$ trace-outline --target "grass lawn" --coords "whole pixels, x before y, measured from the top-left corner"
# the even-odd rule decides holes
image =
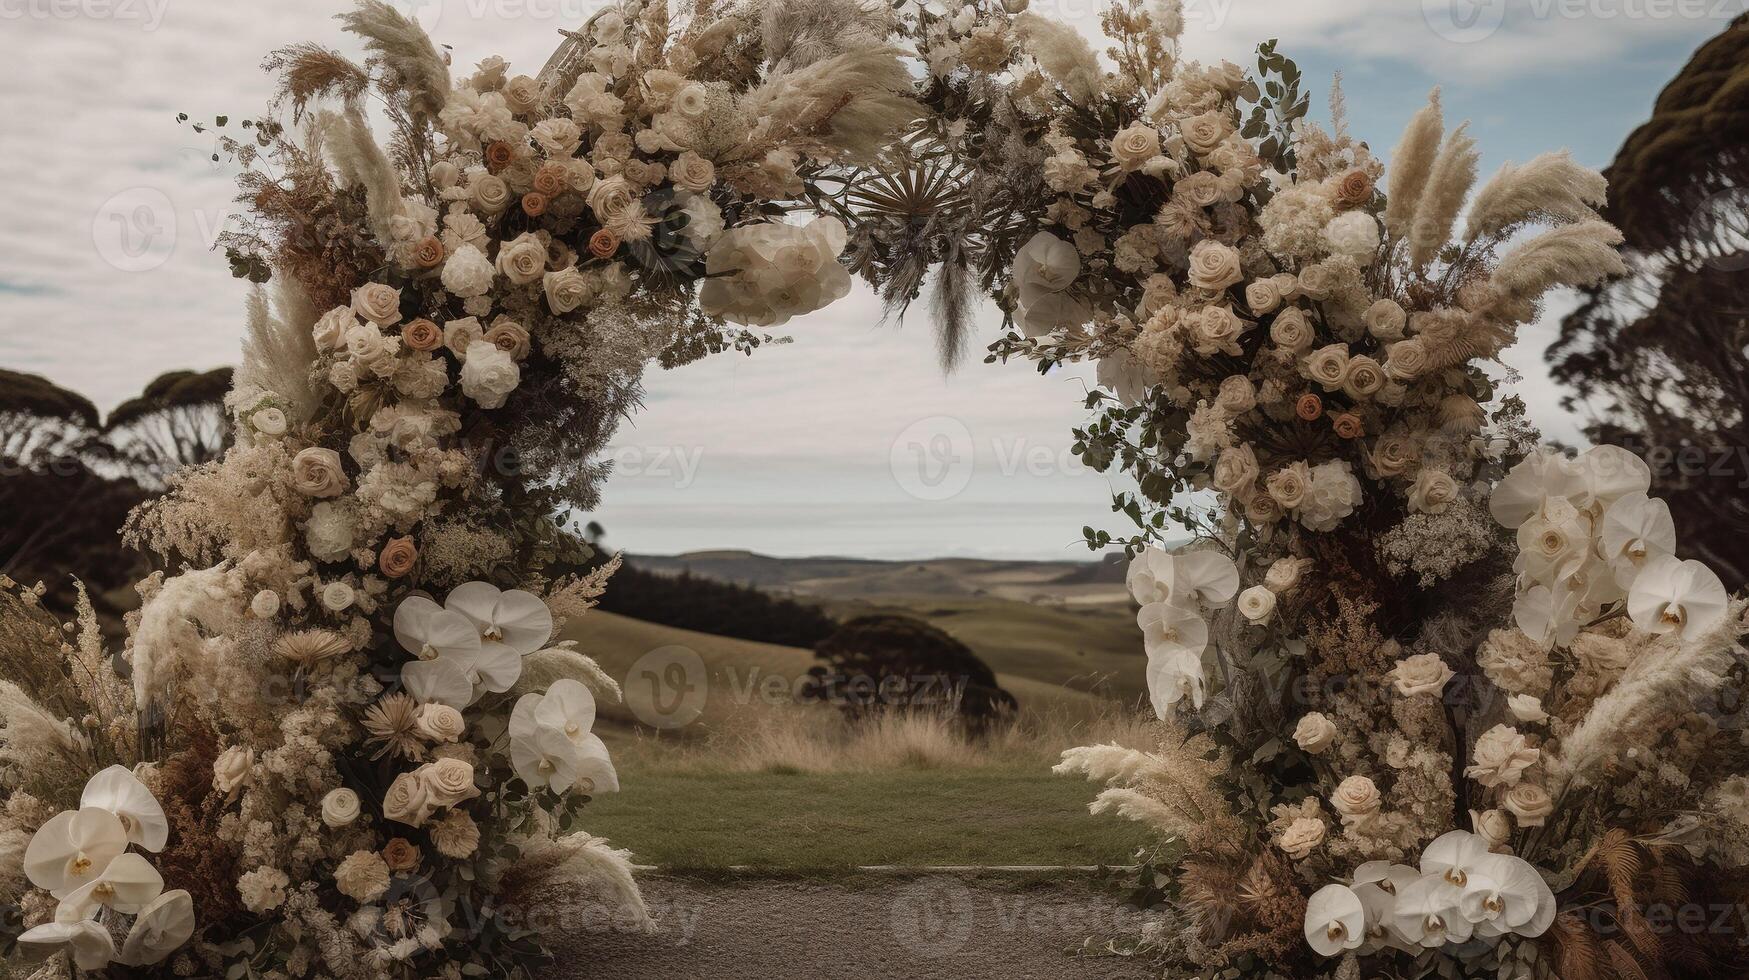
[[[582,827],[634,852],[636,861],[678,871],[705,871],[735,866],[802,872],[874,865],[1075,865],[1128,864],[1149,835],[1140,825],[1111,816],[1090,816],[1085,808],[1096,789],[1087,782],[1031,769],[982,768],[831,773],[693,773],[642,771],[622,773],[622,791],[592,801]]]

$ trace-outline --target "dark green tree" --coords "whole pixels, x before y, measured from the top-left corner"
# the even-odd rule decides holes
[[[903,615],[877,614],[850,619],[815,647],[816,657],[825,662],[811,669],[807,698],[837,705],[853,717],[888,711],[941,712],[956,715],[968,728],[978,732],[1011,717],[1018,704],[1013,696],[999,686],[995,673],[971,649],[942,630],[919,619]]]

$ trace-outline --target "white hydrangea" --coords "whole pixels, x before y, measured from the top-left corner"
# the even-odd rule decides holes
[[[711,276],[700,291],[699,301],[704,312],[738,323],[764,327],[781,325],[794,316],[816,311],[848,294],[851,276],[837,260],[847,241],[846,227],[834,217],[819,217],[802,226],[773,222],[743,226],[725,232],[706,256],[706,270]]]
[[[1357,507],[1362,498],[1362,490],[1348,463],[1343,460],[1333,460],[1311,468],[1310,481],[1303,499],[1295,513],[1299,521],[1310,530],[1318,532],[1330,532]]]
[[[463,393],[484,408],[491,409],[502,407],[509,393],[517,388],[521,380],[520,368],[510,354],[483,340],[476,340],[468,346],[460,375],[460,381]]]

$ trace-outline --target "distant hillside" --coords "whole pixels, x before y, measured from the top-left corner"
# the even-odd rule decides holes
[[[733,549],[667,556],[636,555],[629,559],[644,570],[673,575],[684,573],[771,590],[829,599],[871,599],[890,596],[987,596],[1026,602],[1067,603],[1122,603],[1124,566],[1120,561],[1009,561],[963,558],[890,561],[836,557],[781,558]]]

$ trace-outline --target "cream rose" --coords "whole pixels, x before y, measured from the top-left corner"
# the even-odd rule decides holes
[[[1211,239],[1205,239],[1192,248],[1189,257],[1188,279],[1193,286],[1219,293],[1241,281],[1243,277],[1239,253],[1231,247]]]
[[[1218,110],[1212,110],[1179,122],[1179,127],[1186,146],[1199,156],[1207,156],[1220,146],[1233,130],[1233,123],[1226,113]]]
[[[496,265],[497,271],[513,283],[519,285],[526,285],[542,278],[546,272],[547,254],[546,248],[533,233],[526,233],[501,246]]]
[[[701,194],[709,190],[715,181],[715,171],[712,162],[691,151],[686,151],[681,153],[669,167],[668,176],[671,183],[681,190]]]
[[[400,306],[401,302],[400,290],[382,283],[368,283],[355,289],[352,295],[352,310],[360,317],[382,326],[388,326],[398,323],[402,317]]]
[[[415,718],[415,728],[421,736],[433,742],[442,743],[457,742],[465,732],[465,723],[462,713],[451,706],[434,702],[421,705]]]
[[[1507,791],[1503,799],[1503,805],[1516,819],[1521,827],[1542,827],[1547,817],[1553,812],[1554,802],[1543,787],[1530,782],[1521,782]]]
[[[1307,754],[1318,755],[1325,751],[1334,741],[1338,733],[1336,726],[1327,716],[1318,712],[1311,712],[1301,717],[1296,726],[1293,735],[1294,742]]]
[[[255,411],[250,417],[250,423],[255,430],[264,435],[276,437],[284,434],[288,427],[288,419],[283,411],[275,407],[266,407]]]
[[[341,305],[320,316],[313,329],[313,339],[320,350],[337,351],[343,348],[347,331],[358,322],[351,307]]]
[[[530,76],[520,75],[509,80],[502,90],[506,104],[516,115],[528,115],[541,105],[542,91],[539,82]]]
[[[1242,415],[1255,407],[1257,400],[1257,387],[1246,375],[1230,375],[1222,380],[1214,403],[1219,410],[1233,417]]]
[[[1139,170],[1151,160],[1160,154],[1161,143],[1159,134],[1153,127],[1143,123],[1135,123],[1116,133],[1112,140],[1112,153],[1114,161],[1125,171]]]
[[[1274,561],[1266,572],[1264,584],[1277,594],[1294,590],[1300,581],[1305,563],[1300,558],[1284,557]]]
[[[1290,306],[1281,310],[1272,321],[1270,329],[1270,339],[1279,347],[1288,351],[1299,352],[1310,347],[1314,338],[1313,330],[1303,311],[1296,307]]]
[[[1544,722],[1549,717],[1539,698],[1526,694],[1509,694],[1506,699],[1509,711],[1517,721],[1533,724]]]
[[[1321,386],[1325,391],[1333,391],[1342,387],[1348,371],[1349,355],[1347,346],[1341,342],[1322,347],[1303,358],[1300,363],[1300,374]]]
[[[1295,819],[1285,828],[1277,842],[1277,846],[1290,857],[1296,860],[1304,859],[1323,842],[1326,834],[1326,828],[1323,821],[1310,817],[1301,817]]]
[[[576,268],[567,268],[546,274],[543,281],[543,289],[550,309],[556,314],[564,314],[575,310],[588,300],[590,292],[588,281]]]
[[[435,806],[444,807],[451,806],[480,795],[476,785],[473,765],[458,759],[440,759],[422,766],[415,773],[425,784],[428,801]]]
[[[1241,592],[1237,601],[1237,609],[1249,622],[1261,623],[1267,620],[1273,612],[1277,601],[1275,593],[1262,585],[1255,585]]]
[[[473,203],[484,214],[495,215],[504,211],[509,205],[512,199],[510,188],[500,177],[484,172],[476,172],[470,176],[469,191]]]
[[[254,753],[251,748],[234,745],[224,750],[215,760],[213,766],[213,786],[220,793],[228,794],[246,783],[254,763]]]
[[[325,825],[331,829],[337,829],[348,826],[355,822],[360,815],[361,810],[359,797],[352,789],[339,788],[329,792],[323,799],[321,807],[321,817]]]
[[[1443,514],[1458,497],[1458,486],[1454,478],[1444,471],[1433,467],[1424,467],[1418,474],[1408,494],[1408,507],[1411,511],[1432,514]]]
[[[595,181],[587,195],[586,202],[599,221],[605,225],[613,222],[632,208],[637,202],[632,185],[622,176],[614,175]]]
[[[1221,352],[1236,355],[1242,353],[1237,341],[1248,326],[1231,309],[1221,306],[1208,306],[1190,318],[1189,335],[1193,349],[1198,353],[1208,357]]]
[[[1391,299],[1379,299],[1372,304],[1363,315],[1363,321],[1371,335],[1378,339],[1388,341],[1401,339],[1407,320],[1407,315],[1401,306]]]
[[[320,498],[336,497],[345,492],[350,484],[342,468],[341,458],[337,452],[325,448],[311,447],[300,451],[293,459],[291,480],[293,488],[308,496]]]
[[[1264,279],[1254,281],[1247,284],[1244,291],[1247,306],[1254,315],[1261,316],[1272,312],[1279,308],[1283,299],[1280,288],[1271,280]]]
[[[386,792],[383,804],[384,816],[388,819],[417,827],[423,824],[437,805],[431,799],[430,789],[427,780],[416,773],[410,772],[398,775]]]
[[[1400,383],[1405,383],[1415,380],[1428,370],[1429,360],[1425,346],[1419,338],[1411,338],[1393,343],[1387,348],[1384,369],[1390,379]]]
[[[1389,675],[1398,692],[1406,696],[1439,695],[1454,674],[1437,654],[1425,653],[1399,660]]]
[[[1260,471],[1252,448],[1246,444],[1223,449],[1217,459],[1213,472],[1213,483],[1217,490],[1242,498],[1249,495],[1253,490],[1255,481]]]
[[[1382,435],[1375,443],[1368,457],[1368,461],[1376,474],[1381,477],[1394,477],[1405,473],[1414,462],[1417,454],[1413,443],[1399,431]]]
[[[1489,844],[1491,850],[1499,850],[1509,841],[1512,828],[1511,821],[1506,813],[1499,809],[1490,809],[1485,811],[1471,811],[1470,815],[1472,823],[1473,833],[1482,838]]]
[[[1356,355],[1349,358],[1346,371],[1342,384],[1342,390],[1352,398],[1359,400],[1372,397],[1384,386],[1386,379],[1384,371],[1374,359],[1365,355]]]
[[[1346,821],[1359,820],[1377,813],[1381,805],[1380,793],[1372,780],[1364,775],[1355,775],[1345,779],[1340,783],[1331,799],[1332,805]]]
[[[457,320],[446,321],[443,329],[444,346],[457,355],[458,359],[465,361],[468,348],[483,339],[485,333],[477,317],[470,316]]]
[[[1265,487],[1269,495],[1286,511],[1293,511],[1303,502],[1310,484],[1310,467],[1303,461],[1297,461],[1267,476],[1265,483]]]
[[[1530,746],[1524,736],[1512,727],[1502,724],[1493,727],[1479,737],[1471,755],[1472,763],[1465,771],[1465,775],[1488,787],[1516,785],[1521,779],[1525,770],[1539,762],[1540,751]]]

